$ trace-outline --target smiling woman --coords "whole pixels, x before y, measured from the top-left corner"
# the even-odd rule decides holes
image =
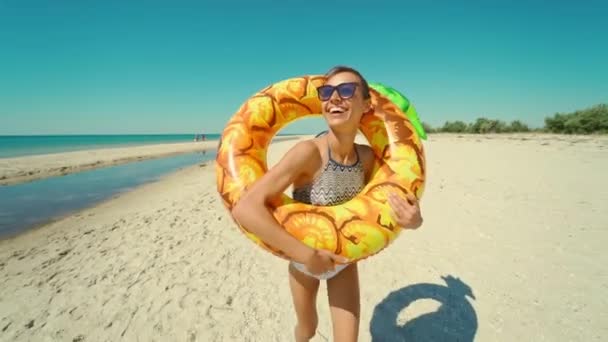
[[[357,262],[377,253],[390,244],[403,228],[417,229],[423,222],[417,199],[422,195],[425,179],[424,155],[421,142],[410,122],[396,105],[376,91],[370,90],[365,80],[355,69],[337,66],[324,76],[306,76],[281,81],[262,90],[246,101],[228,123],[221,137],[216,162],[217,187],[224,204],[229,210],[234,220],[247,237],[269,251],[288,260],[289,281],[298,322],[294,331],[296,341],[307,341],[314,336],[317,324],[316,295],[320,280],[327,280],[328,296],[332,313],[334,340],[357,341],[359,314],[359,286]],[[266,159],[268,144],[282,127],[299,118],[320,115],[324,117],[328,130],[327,134],[297,143],[269,171]],[[356,144],[356,136],[360,130],[371,145]],[[284,193],[289,186],[293,186],[292,198]]]
[[[334,340],[353,341],[357,340],[360,300],[357,261],[377,253],[395,239],[402,228],[416,229],[423,223],[417,198],[422,194],[425,177],[424,157],[421,142],[400,109],[376,91],[370,91],[366,81],[355,69],[337,66],[324,76],[307,76],[289,79],[267,87],[249,99],[229,122],[221,138],[216,161],[217,186],[223,202],[242,231],[252,240],[267,250],[288,260],[289,281],[298,322],[294,331],[296,341],[307,341],[314,336],[317,324],[316,295],[320,280],[327,280],[328,296],[332,313]],[[327,134],[298,142],[268,171],[266,156],[269,142],[283,126],[299,118],[320,115],[324,117],[328,130]],[[359,129],[371,145],[355,143]],[[284,193],[289,186],[293,186],[292,198]]]
[[[424,156],[421,142],[410,122],[395,104],[364,84],[346,81],[336,86],[325,84],[326,76],[305,76],[279,82],[264,89],[249,99],[228,123],[222,135],[216,163],[218,191],[228,209],[232,210],[247,190],[267,172],[266,153],[269,143],[277,132],[290,122],[303,117],[317,116],[322,112],[328,113],[325,117],[332,130],[348,130],[340,124],[351,119],[351,110],[346,102],[335,103],[329,99],[336,94],[343,100],[351,98],[359,86],[363,94],[367,93],[380,110],[368,111],[360,118],[360,130],[370,143],[375,157],[372,177],[358,196],[340,205],[321,207],[297,201],[285,195],[273,201],[273,215],[286,231],[311,247],[325,249],[346,257],[353,262],[377,253],[395,239],[400,231],[399,224],[391,217],[387,199],[390,191],[397,193],[402,197],[412,194],[419,198],[422,194],[424,185]],[[247,227],[235,221],[246,235],[260,246],[276,255],[290,259],[284,252],[263,241]],[[302,226],[315,216],[326,218],[328,225]]]

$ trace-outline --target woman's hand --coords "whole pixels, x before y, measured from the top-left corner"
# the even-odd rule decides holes
[[[348,262],[348,259],[338,255],[336,255],[325,250],[313,250],[313,251],[306,260],[303,264],[309,272],[316,275],[325,273],[334,270],[337,263],[343,264]]]
[[[393,193],[390,193],[388,197],[388,201],[393,211],[393,217],[397,222],[398,225],[406,229],[415,229],[421,226],[423,221],[418,201],[415,196],[407,193],[407,200],[400,197]]]

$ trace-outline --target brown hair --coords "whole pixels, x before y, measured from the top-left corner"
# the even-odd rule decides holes
[[[361,88],[364,100],[365,99],[369,99],[370,97],[369,86],[367,82],[363,76],[356,70],[350,67],[346,66],[339,65],[334,67],[328,71],[324,76],[328,78],[342,72],[350,72],[358,76],[358,77],[361,81],[362,86]]]

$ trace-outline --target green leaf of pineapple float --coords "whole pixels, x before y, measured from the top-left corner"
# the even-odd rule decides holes
[[[427,138],[425,131],[416,111],[414,107],[406,97],[394,88],[385,85],[377,82],[369,83],[370,88],[374,89],[381,94],[386,97],[401,109],[401,110],[407,117],[412,124],[420,138],[426,140]]]

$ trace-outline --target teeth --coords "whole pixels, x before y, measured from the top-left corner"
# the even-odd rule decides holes
[[[335,107],[331,109],[330,112],[330,113],[343,112],[343,109]]]

